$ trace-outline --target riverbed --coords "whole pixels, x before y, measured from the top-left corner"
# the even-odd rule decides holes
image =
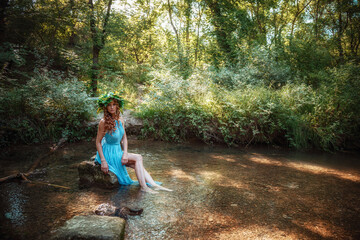
[[[219,146],[210,146],[197,143],[174,144],[152,141],[144,141],[132,139],[129,142],[129,152],[142,154],[146,168],[156,181],[162,182],[165,187],[173,189],[173,192],[161,192],[153,194],[139,192],[139,186],[124,186],[111,190],[94,188],[86,189],[79,188],[78,181],[77,164],[88,159],[96,153],[94,141],[67,144],[43,162],[31,177],[32,183],[17,181],[0,184],[0,235],[2,239],[47,239],[72,216],[92,214],[95,207],[102,203],[110,203],[118,207],[125,206],[144,209],[143,215],[129,217],[126,227],[125,239],[360,239],[360,154],[343,152],[334,154],[314,152],[308,153],[270,147],[244,149]],[[48,145],[39,146],[16,146],[9,148],[1,154],[1,164],[0,177],[27,170],[38,156],[48,151]],[[136,180],[133,170],[129,170],[131,177]]]

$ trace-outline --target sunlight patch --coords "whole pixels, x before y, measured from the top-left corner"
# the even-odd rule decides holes
[[[299,236],[296,234],[286,232],[281,230],[277,228],[263,226],[257,225],[250,225],[252,226],[247,226],[243,228],[238,228],[234,227],[230,229],[227,229],[221,232],[216,234],[216,239],[251,239],[299,239]]]
[[[336,234],[342,233],[343,231],[343,229],[321,220],[319,220],[315,222],[308,222],[300,223],[296,221],[292,221],[297,225],[303,227],[308,230],[317,234],[321,235],[322,237],[329,238],[336,238]]]
[[[172,169],[170,172],[171,175],[176,178],[189,180],[194,181],[195,181],[195,178],[192,176],[187,174],[187,173],[180,169]]]
[[[212,154],[209,156],[215,159],[222,160],[229,162],[236,162],[236,161],[233,156],[221,155],[216,155]]]
[[[360,176],[356,174],[352,174],[338,170],[322,166],[306,163],[286,162],[282,162],[278,160],[270,159],[267,157],[260,154],[258,154],[254,153],[249,159],[251,161],[257,163],[275,166],[281,166],[290,168],[298,170],[304,172],[306,172],[314,174],[325,174],[332,175],[336,177],[356,182],[360,182]]]

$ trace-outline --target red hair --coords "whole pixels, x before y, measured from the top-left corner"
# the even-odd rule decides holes
[[[110,134],[116,130],[116,125],[115,120],[118,120],[119,122],[120,116],[120,110],[118,102],[116,100],[114,101],[116,106],[115,118],[113,118],[111,114],[108,112],[107,107],[106,105],[104,108],[104,112],[105,128],[105,132],[109,132]]]

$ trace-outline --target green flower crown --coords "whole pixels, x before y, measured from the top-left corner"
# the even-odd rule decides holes
[[[98,99],[97,101],[98,105],[98,112],[102,111],[112,100],[116,100],[118,102],[121,113],[122,111],[123,113],[123,109],[125,104],[125,100],[120,96],[118,92],[112,93],[114,92],[109,92],[109,93],[101,95]]]

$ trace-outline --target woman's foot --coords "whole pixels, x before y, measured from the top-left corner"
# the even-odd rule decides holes
[[[153,190],[152,189],[147,187],[145,188],[141,187],[140,191],[150,193],[155,194],[159,193],[157,191]]]
[[[159,185],[157,185],[153,187],[155,188],[153,189],[158,190],[167,191],[172,192],[173,190],[163,187]]]

